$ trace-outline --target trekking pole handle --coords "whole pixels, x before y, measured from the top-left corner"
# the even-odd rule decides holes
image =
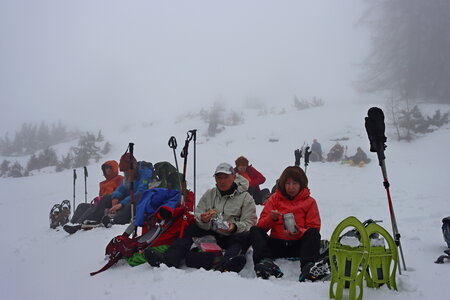
[[[168,142],[169,147],[175,150],[177,147],[177,142],[175,137],[173,136],[171,136]]]
[[[189,142],[193,139],[194,135],[194,134],[193,130],[189,130],[187,133],[187,139]]]
[[[192,129],[194,130],[189,130],[188,133],[188,137],[190,132],[191,133],[191,137],[190,140],[194,139],[194,141],[196,141],[197,131],[197,129]]]
[[[133,157],[134,147],[134,143],[131,143],[130,141],[129,146],[129,150],[132,157]]]

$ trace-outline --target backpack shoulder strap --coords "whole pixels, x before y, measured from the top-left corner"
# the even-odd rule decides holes
[[[117,253],[114,257],[110,258],[110,259],[106,265],[104,266],[99,270],[95,272],[91,272],[90,275],[91,276],[93,276],[104,271],[108,269],[113,265],[118,262],[122,255],[119,253]]]

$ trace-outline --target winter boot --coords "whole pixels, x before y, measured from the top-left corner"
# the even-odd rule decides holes
[[[76,224],[68,223],[63,226],[63,228],[67,233],[72,234],[73,234],[79,230],[82,229],[82,225],[80,224]]]
[[[187,267],[199,269],[202,268],[206,270],[210,270],[214,268],[221,260],[223,256],[219,256],[215,253],[207,252],[189,251],[186,255],[185,259],[185,263]]]
[[[159,267],[162,263],[166,264],[165,254],[154,251],[151,247],[147,247],[144,251],[144,255],[147,261],[151,266],[155,267]]]
[[[59,226],[60,223],[59,222],[61,210],[61,205],[59,204],[55,204],[52,208],[49,215],[50,228],[53,229],[54,229]]]
[[[323,259],[316,262],[310,262],[305,264],[301,269],[301,273],[299,277],[299,281],[302,282],[309,281],[313,282],[319,280],[325,280],[331,276],[330,268],[328,264],[327,259]]]
[[[246,259],[244,255],[236,255],[238,256],[226,257],[219,257],[221,258],[218,263],[214,267],[215,271],[226,272],[234,272],[239,273],[244,267],[246,263]]]
[[[113,224],[114,222],[113,218],[112,218],[107,214],[102,218],[101,222],[106,228],[110,228]]]
[[[257,276],[263,279],[267,279],[271,276],[275,276],[276,278],[280,278],[284,275],[279,267],[274,263],[272,259],[268,258],[265,258],[255,265],[254,269]]]

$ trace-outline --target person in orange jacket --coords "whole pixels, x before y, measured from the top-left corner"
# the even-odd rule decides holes
[[[119,164],[114,160],[109,160],[102,164],[101,168],[104,176],[106,180],[99,182],[99,196],[95,197],[90,203],[80,203],[77,207],[70,221],[71,224],[67,224],[63,226],[63,229],[70,233],[72,233],[73,224],[79,224],[84,222],[96,209],[98,205],[103,197],[108,198],[114,191],[123,181],[123,176],[119,174]]]
[[[259,185],[263,184],[267,179],[257,170],[251,165],[249,165],[249,160],[243,156],[239,156],[235,161],[235,173],[239,174],[245,178],[249,181],[249,186],[248,191],[255,201],[256,204],[263,204],[268,197],[270,192],[267,188],[262,190],[261,191]]]
[[[301,168],[296,166],[290,166],[285,169],[278,180],[276,191],[267,201],[261,214],[257,225],[250,229],[249,240],[253,248],[253,259],[257,276],[266,279],[271,276],[280,277],[284,275],[273,260],[279,258],[296,257],[300,258],[301,270],[300,281],[316,279],[310,276],[309,271],[319,256],[321,238],[320,233],[321,221],[318,207],[315,199],[310,196],[307,176]],[[270,236],[266,233],[270,230]]]
[[[106,180],[99,183],[99,196],[94,199],[93,202],[96,205],[100,200],[103,196],[112,194],[116,188],[120,185],[123,179],[123,175],[119,175],[119,164],[114,160],[110,160],[102,164],[101,168],[104,176]]]

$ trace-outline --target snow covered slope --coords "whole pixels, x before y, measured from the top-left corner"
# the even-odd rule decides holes
[[[261,280],[255,277],[249,253],[247,266],[240,274],[222,273],[184,268],[152,268],[147,264],[132,268],[122,261],[104,273],[90,278],[89,272],[97,270],[105,264],[103,257],[105,247],[112,237],[123,232],[125,226],[114,226],[110,229],[101,228],[69,235],[63,231],[49,230],[48,213],[53,203],[66,199],[72,200],[72,170],[59,173],[43,173],[24,178],[0,178],[0,235],[2,240],[0,250],[0,287],[3,299],[231,299],[328,299],[329,283],[297,283],[299,273],[298,262],[277,260],[286,276],[280,279]],[[197,148],[197,199],[214,184],[212,174],[216,165],[223,161],[231,163],[240,155],[245,155],[255,167],[265,175],[268,181],[262,186],[270,188],[285,167],[294,163],[293,151],[317,137],[326,153],[334,143],[331,139],[347,137],[348,154],[353,155],[359,145],[367,152],[369,147],[364,127],[364,118],[370,105],[330,105],[306,110],[260,116],[253,111],[245,111],[245,124],[228,128],[214,138],[204,137],[208,125],[197,119],[175,122],[176,117],[157,117],[141,124],[130,124],[126,130],[103,131],[105,136],[115,147],[106,159],[119,159],[129,142],[135,142],[135,154],[138,159],[154,162],[165,160],[173,162],[173,153],[166,143],[173,134],[178,140],[178,154],[182,147],[188,129],[199,129]],[[443,299],[449,294],[448,278],[450,271],[450,262],[440,266],[432,262],[446,249],[441,232],[441,218],[450,215],[449,197],[450,189],[448,178],[450,135],[449,126],[410,143],[399,143],[388,136],[386,165],[391,186],[391,193],[408,270],[397,276],[399,291],[392,291],[384,287],[377,289],[364,288],[364,299]],[[334,163],[311,163],[307,169],[312,195],[318,202],[322,220],[322,237],[329,239],[336,225],[347,216],[353,215],[362,220],[370,218],[383,220],[382,226],[391,232],[388,206],[380,168],[377,163],[375,154],[370,153],[373,162],[362,168]],[[88,191],[90,200],[96,196],[101,175],[100,162],[89,166]],[[77,203],[84,202],[84,184],[80,175],[76,186]],[[193,186],[193,148],[190,148],[188,185]],[[279,142],[268,142],[275,138]]]

